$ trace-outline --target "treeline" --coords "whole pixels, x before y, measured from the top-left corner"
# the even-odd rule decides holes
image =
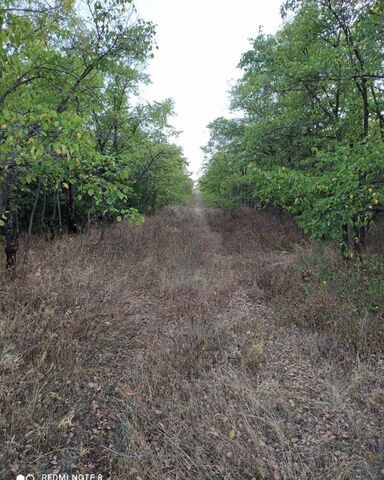
[[[252,44],[252,48],[242,55],[240,66],[244,73],[231,92],[231,107],[238,117],[216,119],[210,126],[211,138],[205,149],[207,157],[206,171],[201,180],[201,187],[210,201],[219,206],[231,209],[245,202],[261,206],[271,205],[295,216],[300,226],[312,237],[338,240],[345,257],[359,256],[364,248],[366,231],[384,208],[384,0],[291,0],[282,6],[283,26],[275,35],[259,34]]]
[[[138,102],[139,85],[149,81],[145,72],[146,63],[154,54],[154,25],[138,18],[132,0],[85,0],[79,3],[72,0],[43,1],[5,0],[0,9],[0,233],[4,236],[7,266],[12,268],[16,263],[20,232],[26,231],[26,254],[33,228],[43,230],[49,240],[62,231],[72,234],[87,228],[95,221],[105,223],[126,218],[140,222],[143,215],[171,202],[184,201],[191,192],[192,182],[187,173],[183,151],[169,140],[176,134],[169,124],[169,118],[174,113],[171,99],[151,104]]]

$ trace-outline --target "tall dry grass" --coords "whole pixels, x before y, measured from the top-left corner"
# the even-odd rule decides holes
[[[256,299],[266,301],[275,311],[275,318],[280,322],[287,325],[294,324],[324,332],[327,337],[328,348],[336,353],[344,351],[353,352],[363,355],[380,355],[384,346],[384,257],[381,247],[384,225],[380,223],[369,232],[366,252],[361,262],[347,262],[341,258],[337,245],[310,241],[302,234],[291,218],[271,212],[243,209],[236,218],[213,216],[211,223],[213,229],[222,232],[225,244],[231,253],[250,295]]]
[[[10,284],[3,280],[0,301],[1,434],[0,478],[13,479],[17,473],[100,473],[104,479],[315,479],[378,479],[382,457],[380,446],[383,385],[377,374],[379,366],[361,363],[344,374],[333,357],[325,357],[318,336],[275,325],[276,307],[286,294],[292,296],[297,273],[292,265],[305,254],[308,244],[288,221],[283,222],[266,213],[244,212],[238,219],[229,219],[216,210],[202,209],[198,196],[188,207],[172,207],[149,219],[142,228],[119,223],[108,230],[105,240],[97,245],[97,231],[86,237],[63,238],[51,244],[35,240],[27,269]]]

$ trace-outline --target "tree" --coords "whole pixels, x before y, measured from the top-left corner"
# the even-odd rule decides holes
[[[148,80],[143,70],[146,62],[153,54],[154,26],[137,18],[132,0],[87,0],[78,8],[73,1],[63,0],[54,3],[14,1],[9,0],[0,9],[0,151],[1,159],[0,182],[1,215],[0,226],[5,238],[5,246],[8,268],[16,265],[19,230],[27,230],[27,243],[28,247],[36,215],[40,213],[40,226],[50,230],[50,238],[55,236],[55,222],[62,230],[62,216],[66,216],[68,233],[78,233],[80,224],[95,219],[129,218],[137,221],[146,207],[139,196],[140,170],[152,170],[152,165],[145,153],[158,146],[159,139],[154,137],[156,131],[166,148],[170,148],[166,128],[154,114],[145,119],[140,110],[163,110],[163,123],[170,112],[170,101],[165,101],[156,106],[137,108],[130,107],[130,97],[136,93],[140,82]],[[182,172],[183,178],[186,174],[181,163],[168,160],[173,167],[167,170],[170,175]],[[143,160],[143,166],[137,163],[138,158]],[[49,222],[45,217],[49,210]]]
[[[244,74],[231,92],[232,108],[242,114],[243,132],[234,138],[230,132],[211,130],[210,144],[213,148],[201,185],[208,196],[215,192],[216,204],[237,204],[251,189],[254,200],[260,205],[274,204],[295,216],[304,230],[316,238],[339,239],[344,256],[360,255],[364,245],[365,231],[383,207],[383,131],[383,80],[384,44],[381,32],[384,25],[383,2],[373,1],[297,0],[285,3],[283,14],[292,13],[281,30],[274,35],[259,34],[252,44],[252,49],[243,55],[240,64]],[[224,132],[225,142],[220,138]]]

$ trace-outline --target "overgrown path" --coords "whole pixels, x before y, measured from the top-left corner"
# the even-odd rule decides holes
[[[343,362],[328,351],[326,340],[318,334],[282,324],[272,307],[269,293],[276,269],[284,269],[298,245],[286,244],[282,222],[272,215],[248,211],[247,224],[258,215],[258,223],[250,235],[241,221],[205,207],[197,193],[188,206],[169,208],[149,219],[144,227],[116,226],[109,231],[104,243],[95,247],[93,238],[56,243],[47,257],[37,247],[32,256],[32,273],[18,284],[15,304],[7,306],[20,313],[4,322],[2,331],[7,341],[2,399],[7,401],[4,418],[7,423],[6,449],[2,459],[8,473],[28,467],[34,472],[97,472],[113,479],[380,479],[383,458],[382,363]],[[256,275],[268,262],[270,266],[263,278]]]

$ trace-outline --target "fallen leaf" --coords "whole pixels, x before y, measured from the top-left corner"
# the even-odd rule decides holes
[[[123,386],[120,390],[123,395],[128,397],[136,395],[136,392],[128,386]]]

